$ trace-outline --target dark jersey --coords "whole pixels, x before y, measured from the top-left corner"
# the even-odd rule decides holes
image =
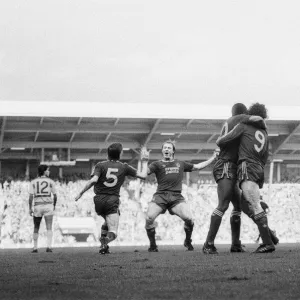
[[[251,116],[243,114],[233,116],[228,119],[224,124],[221,131],[221,136],[225,135],[234,128],[237,124],[241,123],[253,125],[257,126],[259,128],[265,128],[265,126],[264,121],[260,120],[258,120],[254,121],[250,120]],[[220,152],[218,158],[219,159],[226,161],[230,161],[236,164],[238,160],[238,155],[239,143],[240,143],[239,139],[235,139],[228,143],[224,144],[226,145],[220,146]]]
[[[221,159],[225,161],[230,161],[234,163],[237,163],[238,159],[238,155],[239,139],[235,139],[237,140],[234,140],[230,143],[226,143],[226,144],[220,147],[220,152],[218,158],[219,159]],[[230,118],[225,122],[222,128],[221,132],[221,136],[225,135],[230,131],[238,124],[249,119],[249,116],[248,116],[244,114],[240,114],[242,115],[237,115]]]
[[[268,135],[266,129],[260,129],[250,125],[243,124],[239,124],[231,131],[226,135],[219,140],[219,146],[221,147],[235,140],[239,140],[240,144],[239,145],[238,157],[239,156],[238,163],[239,165],[242,161],[246,161],[258,164],[260,164],[263,168],[267,162],[269,149]]]
[[[181,192],[182,188],[182,184],[183,176],[184,172],[191,172],[193,169],[193,164],[177,160],[171,162],[165,161],[159,160],[161,161],[156,161],[150,164],[149,168],[150,174],[153,173],[156,175],[158,185],[157,188],[157,192],[169,191],[176,192]]]
[[[124,182],[126,176],[136,176],[137,170],[129,165],[118,161],[106,161],[97,163],[91,175],[91,176],[95,175],[100,177],[94,186],[94,191],[96,195],[104,194],[115,195],[119,196],[121,187]]]

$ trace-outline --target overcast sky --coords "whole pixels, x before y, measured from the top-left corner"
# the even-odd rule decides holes
[[[235,102],[251,103],[257,101],[270,105],[299,105],[300,95],[300,1],[254,0],[248,1],[210,0],[200,1],[154,0],[148,1],[136,0],[0,0],[0,100],[89,101],[114,102],[148,102],[210,104],[231,104]]]

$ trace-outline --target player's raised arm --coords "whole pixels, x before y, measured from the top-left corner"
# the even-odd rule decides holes
[[[141,170],[137,170],[136,177],[141,179],[145,179],[147,177],[148,171],[148,164],[150,153],[151,150],[147,150],[147,148],[146,147],[142,147],[140,152],[141,166]]]
[[[244,131],[244,124],[240,123],[241,124],[238,124],[230,131],[225,135],[218,138],[216,142],[217,145],[222,148],[224,146],[228,143],[229,143],[236,139],[240,137]]]
[[[98,175],[93,175],[93,176],[86,184],[79,194],[75,197],[75,201],[78,201],[87,190],[88,190],[98,181],[99,177]]]
[[[193,170],[200,170],[206,167],[212,163],[217,157],[219,153],[219,149],[216,149],[211,157],[207,160],[203,162],[196,164],[193,165]]]

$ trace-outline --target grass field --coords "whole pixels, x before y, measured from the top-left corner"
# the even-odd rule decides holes
[[[147,253],[147,247],[110,247],[113,253],[109,255],[100,255],[97,248],[56,248],[53,253],[46,253],[43,247],[38,254],[31,254],[29,249],[0,249],[0,299],[139,299],[278,299],[300,299],[300,244],[282,244],[278,246],[276,252],[268,254],[251,254],[257,245],[246,245],[248,253],[229,254],[229,245],[218,245],[219,255],[206,255],[202,254],[200,245],[196,245],[194,252],[186,252],[183,246],[160,246],[160,253]]]

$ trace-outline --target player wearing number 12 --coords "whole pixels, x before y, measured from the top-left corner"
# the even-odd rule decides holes
[[[34,231],[33,235],[34,247],[32,253],[38,253],[38,240],[40,224],[43,217],[44,217],[46,225],[47,233],[47,252],[52,252],[52,238],[53,234],[52,229],[53,216],[57,200],[57,197],[53,181],[49,178],[50,172],[48,166],[43,164],[38,167],[38,177],[32,181],[31,180],[29,191],[29,212],[32,217],[33,215],[34,227]]]
[[[142,171],[137,170],[126,163],[119,162],[122,152],[122,144],[118,143],[113,143],[108,148],[108,160],[97,163],[91,175],[92,177],[75,199],[77,202],[85,192],[93,186],[95,195],[94,199],[95,209],[97,214],[105,219],[105,223],[101,226],[101,237],[99,237],[100,243],[101,241],[100,253],[103,254],[109,253],[108,243],[112,242],[117,236],[119,220],[120,190],[121,187],[124,182],[126,176],[133,176],[141,179],[145,179],[147,175],[147,168],[149,156],[149,152],[143,147],[141,153],[142,167]]]
[[[242,200],[244,205],[248,206],[248,210],[251,212],[252,218],[258,227],[263,243],[255,252],[258,253],[265,253],[275,251],[275,247],[272,241],[269,230],[267,216],[260,204],[260,190],[263,186],[264,180],[264,168],[268,158],[269,145],[267,132],[266,128],[259,129],[253,126],[243,124],[239,124],[227,134],[217,139],[217,145],[221,147],[239,138],[240,144],[239,142],[238,176],[239,184],[242,190],[243,196]],[[267,117],[267,110],[263,104],[255,103],[248,110],[249,115],[256,115],[266,119]]]

